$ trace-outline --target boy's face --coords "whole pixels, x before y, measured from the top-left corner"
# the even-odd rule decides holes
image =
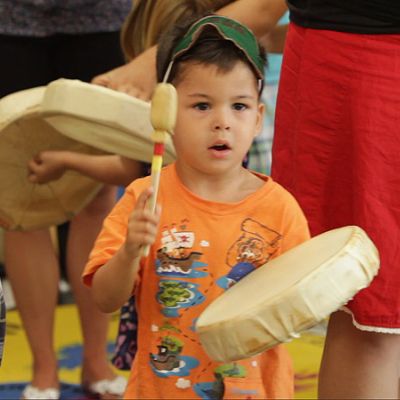
[[[182,170],[207,175],[235,174],[241,166],[244,158],[254,138],[260,131],[262,126],[264,107],[259,101],[257,82],[254,75],[248,66],[242,62],[238,62],[230,72],[219,70],[216,66],[190,63],[182,67],[180,76],[176,86],[178,94],[178,115],[173,139],[177,154],[177,167]]]

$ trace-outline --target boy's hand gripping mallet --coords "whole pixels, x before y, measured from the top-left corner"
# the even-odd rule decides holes
[[[151,123],[154,129],[151,138],[154,143],[151,171],[151,181],[153,192],[146,205],[147,209],[154,213],[155,211],[160,178],[160,174],[162,167],[165,142],[168,140],[168,134],[172,134],[176,123],[177,107],[177,95],[175,87],[171,84],[167,83],[159,83],[156,87],[155,91],[152,97],[150,118],[151,116]],[[150,245],[142,246],[141,253],[142,256],[148,256]]]

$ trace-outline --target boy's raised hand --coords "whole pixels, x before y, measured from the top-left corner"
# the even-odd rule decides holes
[[[139,196],[135,207],[129,218],[126,240],[124,244],[124,250],[129,258],[133,259],[139,257],[140,253],[140,248],[145,245],[152,245],[155,241],[161,213],[161,209],[158,205],[154,214],[149,210],[145,206],[153,192],[153,188],[147,188]]]

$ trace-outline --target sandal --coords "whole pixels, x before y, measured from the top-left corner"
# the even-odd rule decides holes
[[[60,398],[60,390],[56,388],[52,388],[40,389],[29,384],[25,388],[22,393],[21,398],[23,400],[37,399],[40,400],[59,400]]]
[[[121,399],[126,389],[127,381],[123,376],[117,376],[112,379],[107,379],[101,380],[88,384],[84,384],[83,387],[84,392],[89,396],[93,398],[102,399]]]

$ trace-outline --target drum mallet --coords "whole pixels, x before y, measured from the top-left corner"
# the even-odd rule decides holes
[[[153,213],[155,212],[160,177],[160,173],[162,168],[165,144],[168,139],[168,134],[172,134],[176,123],[177,107],[177,95],[175,87],[171,84],[167,83],[159,83],[156,87],[152,97],[150,118],[154,130],[151,137],[154,144],[151,168],[151,181],[153,192],[145,207]],[[149,253],[149,246],[147,245],[142,247],[141,255],[146,257]]]

